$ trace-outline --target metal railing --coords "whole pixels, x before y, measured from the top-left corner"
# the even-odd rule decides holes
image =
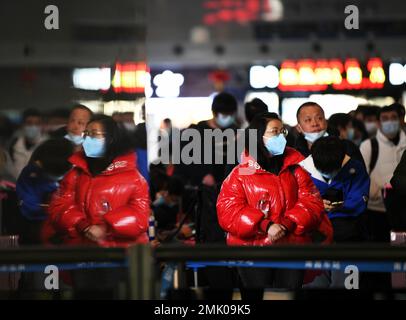
[[[185,246],[164,245],[153,250],[149,245],[137,245],[127,248],[73,247],[25,247],[0,249],[0,265],[37,264],[52,264],[88,262],[122,262],[128,268],[129,294],[129,299],[157,299],[156,287],[155,268],[158,262],[166,262],[170,261],[178,263],[178,268],[181,279],[186,262],[195,261],[222,261],[226,260],[235,261],[245,260],[260,261],[302,261],[314,260],[337,261],[363,261],[368,262],[393,261],[406,262],[406,246],[374,245],[332,245],[328,246],[316,245],[284,246],[254,247],[242,247],[211,245]],[[180,287],[186,285],[182,280]]]

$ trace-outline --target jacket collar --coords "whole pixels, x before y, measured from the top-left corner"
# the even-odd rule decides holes
[[[111,175],[122,172],[130,171],[136,169],[136,157],[135,152],[131,152],[124,155],[119,156],[113,160],[113,161],[100,175]],[[85,155],[83,151],[80,151],[75,153],[70,157],[69,162],[77,168],[81,169],[86,173],[90,175],[89,169],[87,164]]]
[[[376,136],[377,140],[385,144],[394,146],[393,145],[392,141],[391,141],[382,133],[380,129],[378,129]],[[395,147],[406,147],[406,135],[403,130],[400,130],[400,137],[398,145]]]
[[[289,147],[286,147],[284,154],[284,161],[281,170],[281,172],[287,169],[287,168],[291,166],[298,165],[304,158],[301,153],[294,149]],[[250,155],[245,150],[241,156],[241,165],[244,167],[255,170],[255,173],[269,173],[269,172],[265,170],[259,165],[255,159],[255,158]]]

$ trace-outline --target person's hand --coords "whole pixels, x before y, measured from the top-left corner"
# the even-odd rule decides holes
[[[150,244],[153,249],[154,249],[160,246],[161,244],[161,242],[159,240],[155,239],[151,241]]]
[[[202,181],[202,184],[206,186],[211,187],[215,186],[216,182],[214,176],[212,174],[208,174],[205,176],[204,177]]]
[[[192,236],[193,235],[193,231],[191,227],[188,225],[183,225],[181,228],[180,233],[184,238],[188,238]]]
[[[331,212],[340,209],[343,205],[343,203],[335,204],[334,205],[331,201],[323,199],[323,201],[324,207],[327,212]]]
[[[106,236],[106,229],[104,226],[96,225],[91,225],[85,232],[85,236],[92,241],[97,242],[103,240]]]
[[[268,236],[269,240],[273,242],[277,241],[282,238],[286,235],[286,228],[283,226],[279,224],[273,224],[269,227],[268,232]]]

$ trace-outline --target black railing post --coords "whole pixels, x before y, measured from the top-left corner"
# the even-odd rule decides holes
[[[134,300],[139,300],[156,299],[155,284],[155,276],[154,272],[155,270],[152,253],[152,248],[148,245],[136,245],[128,248],[128,266],[129,288],[129,299]]]

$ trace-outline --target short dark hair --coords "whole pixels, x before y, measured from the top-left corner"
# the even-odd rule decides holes
[[[328,120],[328,128],[327,130],[330,135],[339,136],[339,128],[345,128],[350,124],[352,119],[350,115],[343,113],[336,113],[331,116]]]
[[[129,153],[133,149],[133,145],[128,141],[132,141],[131,140],[127,133],[125,129],[120,126],[112,117],[106,115],[100,114],[96,114],[90,120],[89,124],[93,122],[97,122],[101,123],[106,134],[106,152],[104,158],[110,163],[117,157],[124,154]]]
[[[245,112],[246,120],[250,123],[254,117],[256,115],[261,113],[268,112],[268,107],[262,100],[258,98],[254,98],[252,101],[245,103]]]
[[[308,107],[314,106],[319,107],[322,111],[324,115],[324,111],[323,109],[319,104],[315,102],[309,101],[310,102],[306,102],[301,105],[298,109],[296,115],[297,120],[299,123],[299,117],[300,113],[303,108]]]
[[[72,155],[74,151],[74,147],[72,143],[66,139],[49,139],[44,142],[37,147],[34,151],[31,157],[30,162],[39,161],[43,170],[47,173],[55,176],[59,176],[63,175],[70,170],[72,166],[68,159]]]
[[[344,160],[346,153],[346,149],[344,143],[338,137],[332,136],[324,137],[319,139],[314,142],[311,148],[311,152],[316,169],[320,172],[327,173],[331,173],[340,169],[341,169],[343,160]]]
[[[378,120],[380,120],[382,114],[384,113],[391,112],[396,112],[400,119],[401,115],[399,108],[394,104],[391,105],[383,107],[379,110],[379,113]]]
[[[75,104],[72,109],[71,112],[72,113],[76,110],[83,110],[88,112],[91,118],[93,115],[93,111],[89,108],[86,106],[82,104]]]
[[[367,105],[361,112],[364,116],[365,117],[369,117],[373,116],[377,118],[378,120],[379,116],[379,113],[381,108],[379,106],[371,105]]]
[[[406,111],[405,110],[405,106],[399,103],[394,103],[389,106],[393,106],[398,109],[398,113],[401,118],[403,117],[404,119]]]
[[[212,104],[212,112],[215,113],[235,113],[237,110],[237,102],[234,96],[226,92],[221,92],[214,97]]]
[[[22,115],[22,119],[24,123],[29,117],[38,117],[42,119],[42,115],[39,111],[39,110],[32,108],[24,110],[23,114]]]

